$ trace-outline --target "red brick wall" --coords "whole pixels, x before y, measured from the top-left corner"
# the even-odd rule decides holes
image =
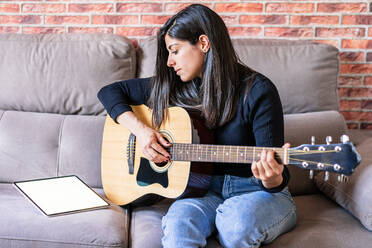
[[[232,37],[261,37],[284,39],[309,39],[333,45],[340,49],[340,58],[341,62],[339,82],[339,90],[341,110],[350,128],[372,129],[372,5],[371,0],[293,0],[289,1],[277,0],[248,0],[242,1],[214,0],[204,0],[198,1],[212,8],[222,16],[229,28]],[[0,0],[0,33],[63,33],[98,32],[115,33],[130,37],[135,43],[148,36],[154,35],[159,26],[170,16],[193,1],[182,0],[170,1],[146,0],[142,1],[98,0],[34,0],[14,1]]]

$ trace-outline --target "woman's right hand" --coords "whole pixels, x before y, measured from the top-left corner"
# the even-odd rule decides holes
[[[170,144],[160,133],[149,127],[147,127],[143,129],[135,136],[137,136],[137,140],[141,146],[143,154],[147,157],[146,158],[155,163],[159,163],[166,162],[170,160],[170,154],[163,148],[165,147],[167,148],[171,146],[171,142]]]

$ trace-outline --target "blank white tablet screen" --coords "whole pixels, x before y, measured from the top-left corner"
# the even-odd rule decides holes
[[[15,183],[44,213],[50,215],[93,208],[98,207],[108,206],[109,204],[101,198],[79,179],[75,176],[68,176],[66,177],[62,177],[29,181]]]

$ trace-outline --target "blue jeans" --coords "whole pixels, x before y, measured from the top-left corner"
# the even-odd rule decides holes
[[[162,227],[164,235],[162,239],[163,247],[170,247],[174,248],[179,247],[187,248],[192,247],[202,247],[206,246],[206,238],[216,231],[221,245],[228,248],[258,247],[262,244],[266,244],[271,242],[281,234],[287,232],[295,226],[297,218],[296,208],[291,196],[287,188],[277,193],[269,193],[262,190],[259,185],[257,179],[253,177],[245,178],[226,175],[227,176],[213,176],[209,192],[203,198],[189,198],[177,200],[171,205],[167,213],[162,220]]]

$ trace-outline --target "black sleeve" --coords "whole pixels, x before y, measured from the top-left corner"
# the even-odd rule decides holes
[[[150,84],[151,78],[136,78],[133,79],[117,82],[107,85],[100,89],[97,95],[99,99],[112,119],[117,123],[117,117],[121,114],[127,111],[132,111],[130,105],[135,105],[146,104],[147,101],[150,95]]]
[[[281,147],[284,142],[284,123],[282,106],[278,92],[274,84],[267,78],[261,75],[257,76],[248,93],[249,105],[249,118],[251,122],[252,129],[255,139],[256,146],[261,147]],[[285,167],[283,171],[283,180],[282,184],[274,188],[268,189],[263,186],[260,180],[260,184],[263,190],[273,193],[281,191],[288,184],[290,177],[288,169]]]

